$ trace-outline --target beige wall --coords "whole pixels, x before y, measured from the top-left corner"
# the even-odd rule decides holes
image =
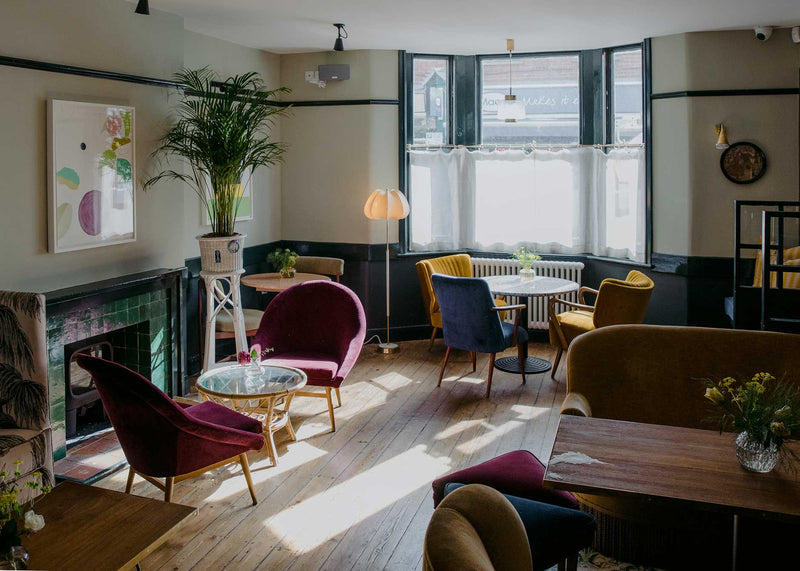
[[[282,123],[282,137],[290,146],[282,172],[282,239],[359,243],[382,243],[385,239],[385,228],[380,222],[367,220],[363,214],[363,204],[374,188],[398,188],[398,109],[395,105],[296,106]],[[398,95],[397,76],[397,51],[347,51],[340,53],[308,53],[281,56],[281,82],[293,92],[285,99],[295,100],[396,99]],[[352,79],[345,81],[331,81],[324,90],[304,82],[304,71],[315,71],[318,65],[327,63],[350,63]],[[392,222],[390,240],[397,241],[397,224]]]
[[[653,100],[653,223],[655,252],[681,255],[729,257],[733,255],[733,200],[738,199],[771,200],[798,200],[798,95],[767,95],[760,96],[695,97]],[[778,88],[797,88],[800,51],[791,41],[788,29],[778,29],[769,42],[758,42],[751,31],[692,33],[653,39],[653,93],[692,90]],[[726,180],[719,167],[720,151],[715,148],[714,124],[725,122],[730,142],[747,141],[757,144],[767,155],[768,167],[762,179],[750,185],[738,185]]]
[[[154,166],[149,156],[155,142],[167,126],[171,102],[167,90],[151,86],[0,66],[0,205],[4,270],[0,275],[0,289],[46,291],[155,268],[183,266],[185,258],[199,255],[193,238],[199,231],[200,211],[196,200],[177,182],[164,182],[146,193],[137,189],[137,241],[132,243],[58,254],[47,253],[47,196],[46,101],[51,98],[130,105],[136,107],[136,173],[139,183]],[[278,85],[279,69],[277,56],[184,32],[182,18],[154,10],[148,18],[134,14],[132,4],[123,0],[74,0],[70,2],[27,0],[23,2],[4,2],[0,23],[0,53],[9,56],[165,79],[170,77],[184,65],[211,64],[225,74],[252,68],[263,73],[270,84]],[[243,224],[243,230],[252,235],[250,245],[280,238],[280,173],[266,171],[257,174],[257,183],[267,195],[256,197],[257,223]]]

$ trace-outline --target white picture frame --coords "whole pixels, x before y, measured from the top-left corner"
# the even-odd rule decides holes
[[[240,200],[247,201],[240,204],[235,221],[236,222],[254,219],[253,169],[250,168],[245,171],[242,195]],[[210,227],[211,223],[207,210],[201,201],[200,205],[201,215],[201,225]],[[205,186],[206,200],[212,200],[212,193],[210,181],[207,177]],[[247,208],[243,210],[245,203]]]
[[[136,213],[135,108],[130,106],[92,103],[51,99],[48,103],[48,249],[52,254],[132,242],[136,240]]]

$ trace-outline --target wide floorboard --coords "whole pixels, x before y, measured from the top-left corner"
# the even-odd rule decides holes
[[[265,451],[248,454],[259,503],[252,507],[243,476],[237,467],[221,468],[175,486],[173,501],[199,507],[199,512],[181,527],[166,544],[142,561],[142,570],[212,569],[329,570],[368,569],[408,570],[421,568],[423,537],[432,512],[431,481],[444,474],[522,447],[544,459],[549,453],[555,437],[559,406],[565,394],[563,371],[554,382],[548,373],[529,376],[524,386],[519,376],[495,370],[491,398],[484,398],[489,356],[479,356],[477,371],[473,373],[468,353],[454,352],[441,388],[435,387],[444,351],[439,339],[430,353],[427,341],[404,342],[399,353],[387,356],[376,353],[373,346],[365,346],[359,361],[341,390],[343,403],[336,411],[337,431],[331,433],[324,399],[297,398],[292,404],[292,418],[299,440],[291,441],[284,430],[276,434],[279,462],[272,468]],[[137,479],[133,493],[154,498],[163,497],[151,484]],[[103,480],[97,485],[123,491],[126,475],[122,472]],[[554,353],[548,345],[531,343],[530,354],[552,360]]]

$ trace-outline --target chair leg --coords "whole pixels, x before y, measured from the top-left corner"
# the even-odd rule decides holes
[[[432,336],[431,334],[430,342],[429,351],[432,351],[437,331],[437,327],[433,327]]]
[[[329,414],[331,425],[331,432],[335,432],[336,428],[335,426],[334,411],[333,403],[331,393],[332,395],[331,387],[326,387],[326,395],[328,404]]]
[[[575,553],[567,557],[567,566],[566,564],[567,571],[577,571],[578,553]]]
[[[473,351],[472,353],[471,351],[472,367],[472,372],[476,372],[476,359],[477,353]]]
[[[566,559],[562,559],[564,560],[560,560],[557,564],[557,571],[566,571]]]
[[[557,371],[562,356],[563,350],[561,347],[559,347],[555,359],[554,363],[551,370],[551,379],[555,380],[555,375]]]
[[[493,375],[496,354],[492,353],[490,356],[489,368],[486,393],[486,398],[490,398],[490,393]]]
[[[520,365],[520,370],[523,384],[526,384],[525,368],[528,352],[528,346],[527,342],[525,343],[521,343],[517,345],[518,360]]]
[[[129,467],[129,471],[126,486],[125,493],[130,494],[132,490],[132,487],[134,482],[135,472],[132,467]]]
[[[337,386],[335,389],[338,405],[338,407],[341,407],[342,403],[341,399],[340,390]]]
[[[437,387],[440,387],[446,367],[450,354],[451,348],[447,347],[445,356],[441,367],[439,379],[438,380]]]
[[[244,454],[239,455],[239,462],[246,480],[253,504],[253,505],[257,505],[257,498],[255,493],[250,471],[249,467],[249,463],[246,454],[242,453]]]
[[[165,502],[170,503],[172,500],[172,496],[174,481],[175,478],[170,476],[171,477],[166,477],[165,482]]]

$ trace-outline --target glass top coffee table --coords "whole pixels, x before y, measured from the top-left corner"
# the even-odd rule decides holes
[[[263,424],[269,455],[274,466],[278,463],[273,433],[285,427],[293,441],[297,439],[289,416],[289,409],[294,393],[306,385],[307,377],[303,371],[289,367],[275,365],[261,364],[259,372],[249,367],[236,364],[213,369],[203,374],[198,378],[196,386],[204,400],[213,401],[260,420]],[[282,409],[276,408],[282,405]]]

